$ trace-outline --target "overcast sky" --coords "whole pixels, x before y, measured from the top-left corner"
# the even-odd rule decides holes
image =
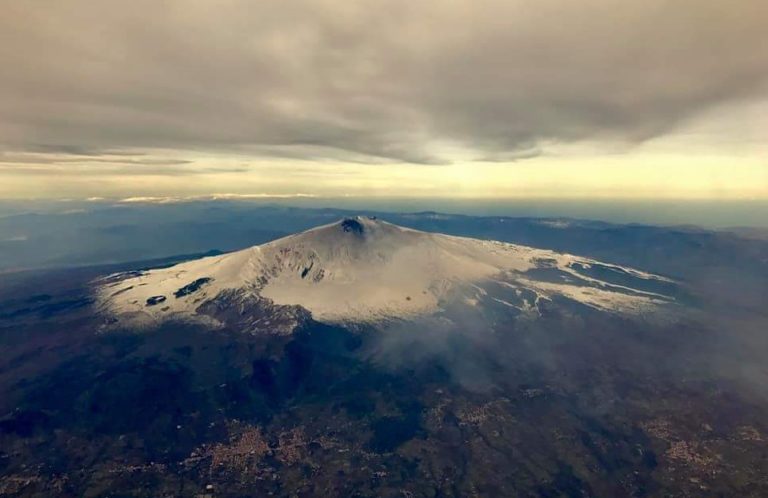
[[[0,197],[61,197],[232,194],[512,197],[641,197],[768,198],[768,2],[761,0],[503,0],[385,0],[177,1],[39,0],[4,2],[0,34]]]

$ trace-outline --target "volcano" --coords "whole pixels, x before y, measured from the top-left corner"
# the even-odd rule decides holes
[[[240,251],[190,261],[166,268],[112,275],[99,282],[97,293],[101,312],[110,318],[110,323],[151,324],[173,319],[238,325],[254,330],[289,331],[305,318],[333,324],[374,324],[438,315],[448,318],[459,309],[514,318],[534,319],[549,309],[565,306],[633,316],[659,313],[674,306],[676,282],[663,276],[579,256],[513,244],[419,231],[398,226],[373,217],[356,216]]]

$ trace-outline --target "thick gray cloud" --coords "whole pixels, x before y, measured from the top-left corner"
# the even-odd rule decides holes
[[[0,144],[9,152],[41,151],[86,154],[102,151],[169,149],[242,152],[257,155],[378,162],[392,160],[431,164],[450,160],[449,148],[461,148],[489,161],[536,156],[543,141],[603,140],[636,142],[668,132],[679,121],[722,101],[760,96],[768,77],[768,3],[762,0],[612,0],[486,0],[376,1],[285,0],[277,2],[177,0],[5,2],[0,22]]]

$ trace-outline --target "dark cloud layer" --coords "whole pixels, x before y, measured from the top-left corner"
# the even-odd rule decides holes
[[[554,0],[340,1],[290,0],[278,2],[220,1],[42,1],[5,3],[0,21],[0,141],[7,152],[38,151],[85,154],[101,151],[165,149],[244,152],[259,155],[380,162],[390,160],[432,164],[450,160],[448,149],[458,147],[487,160],[507,160],[535,156],[542,141],[604,140],[637,142],[661,134],[698,111],[727,100],[760,96],[768,75],[768,3],[761,0],[586,1]]]

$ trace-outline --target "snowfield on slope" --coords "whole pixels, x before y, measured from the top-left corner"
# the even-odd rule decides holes
[[[394,319],[405,319],[443,312],[455,305],[479,307],[500,305],[528,315],[537,315],[542,300],[565,299],[598,310],[624,314],[644,314],[674,302],[674,297],[659,291],[675,285],[672,281],[663,277],[586,258],[518,245],[412,230],[369,217],[354,217],[240,251],[182,263],[168,268],[112,275],[100,283],[97,290],[98,302],[103,311],[118,321],[153,323],[169,319],[212,320],[203,304],[216,302],[218,308],[239,306],[239,314],[247,313],[247,303],[257,299],[276,305],[299,306],[311,312],[314,319],[331,323],[372,323]]]

